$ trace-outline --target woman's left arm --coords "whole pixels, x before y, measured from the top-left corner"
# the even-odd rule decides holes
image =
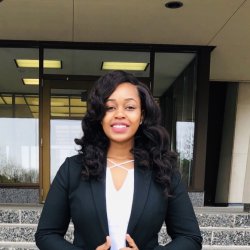
[[[155,249],[176,250],[200,250],[202,247],[202,239],[199,227],[194,210],[187,191],[181,180],[181,176],[180,173],[175,173],[172,179],[171,190],[171,197],[168,198],[168,204],[167,213],[165,221],[166,223],[167,231],[172,240],[171,242],[164,246],[159,246]]]

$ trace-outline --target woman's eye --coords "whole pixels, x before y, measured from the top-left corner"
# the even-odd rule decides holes
[[[109,111],[111,111],[115,109],[115,107],[111,106],[106,106],[106,110]]]
[[[129,110],[135,110],[135,107],[133,106],[127,106],[126,109]]]

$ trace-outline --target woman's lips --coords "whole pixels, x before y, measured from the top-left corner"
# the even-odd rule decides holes
[[[111,124],[112,131],[116,133],[123,133],[127,131],[128,127],[128,125],[126,124],[113,124],[112,126]]]

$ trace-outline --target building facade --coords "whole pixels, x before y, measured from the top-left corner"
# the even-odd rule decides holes
[[[249,1],[221,1],[214,6],[210,3],[198,3],[192,0],[184,4],[183,8],[175,12],[164,9],[156,2],[141,6],[146,14],[149,10],[150,15],[139,15],[129,1],[121,5],[114,3],[108,6],[102,3],[101,7],[94,1],[85,4],[81,1],[45,1],[37,3],[28,0],[26,6],[17,1],[1,1],[0,12],[0,160],[0,203],[18,202],[27,203],[38,203],[44,201],[53,177],[66,155],[75,154],[77,149],[73,142],[73,138],[81,136],[80,125],[81,118],[86,110],[86,96],[94,81],[107,71],[102,69],[104,62],[146,62],[146,68],[142,71],[132,71],[140,80],[148,85],[160,106],[163,114],[163,124],[170,133],[172,148],[178,152],[180,169],[190,194],[200,200],[199,205],[246,205],[250,203],[249,189],[250,184],[249,141],[250,136],[249,103],[249,87],[250,77],[247,69],[250,63],[247,46],[250,40],[249,32],[242,24],[248,20]],[[29,59],[36,60],[36,66],[23,67],[18,64],[18,59]],[[48,66],[51,60],[56,60],[59,66]],[[121,6],[129,11],[121,12]],[[59,22],[57,17],[66,16]],[[131,23],[136,17],[138,24]],[[117,19],[117,13],[124,17]],[[200,13],[206,13],[205,19]],[[8,22],[11,16],[13,22]]]

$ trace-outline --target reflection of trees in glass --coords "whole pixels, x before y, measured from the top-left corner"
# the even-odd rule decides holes
[[[177,151],[179,152],[181,159],[193,160],[193,153],[194,133],[194,122],[186,122],[180,121],[182,122],[177,122],[177,132],[176,130],[177,136]]]
[[[6,159],[6,155],[0,151],[0,183],[37,183],[38,181],[38,171],[35,169],[27,169],[23,168],[20,164],[14,162]]]
[[[191,178],[192,161],[193,160],[189,160],[184,158],[185,159],[180,159],[180,165],[182,176],[183,182],[188,186],[189,186]]]
[[[194,136],[194,122],[186,122],[180,121],[182,122],[177,122],[176,126],[177,142],[177,150],[179,157],[180,168],[182,175],[183,180],[189,187],[189,185],[191,178],[193,154]]]

